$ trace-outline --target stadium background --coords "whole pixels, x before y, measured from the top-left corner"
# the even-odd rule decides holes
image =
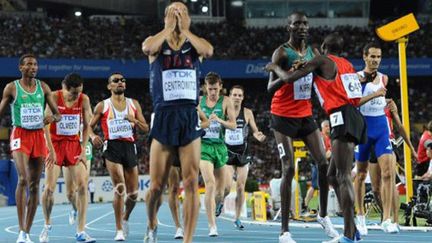
[[[246,89],[245,105],[253,109],[258,125],[269,138],[263,146],[251,139],[254,162],[249,175],[250,180],[266,184],[280,168],[275,142],[268,123],[271,97],[266,93],[267,75],[262,68],[269,60],[274,49],[289,38],[286,29],[286,17],[293,11],[303,11],[308,15],[310,23],[309,42],[316,47],[327,33],[338,31],[345,39],[345,56],[352,60],[358,70],[362,69],[361,50],[368,41],[377,40],[375,28],[413,11],[420,25],[420,30],[411,35],[407,49],[410,107],[411,136],[416,147],[425,123],[431,119],[432,104],[430,80],[432,76],[431,22],[432,0],[390,1],[374,0],[186,0],[192,19],[192,31],[212,42],[215,49],[214,57],[204,62],[202,78],[209,70],[221,73],[225,88],[229,89],[233,84],[242,84]],[[149,121],[152,109],[150,96],[148,92],[148,63],[141,49],[141,43],[149,35],[155,34],[163,28],[163,11],[168,1],[160,0],[83,0],[0,0],[0,91],[9,82],[21,76],[18,70],[18,56],[30,52],[38,55],[39,67],[38,78],[47,82],[53,91],[60,88],[62,77],[72,71],[80,73],[85,79],[84,92],[88,94],[93,105],[109,96],[106,86],[107,78],[114,71],[121,71],[127,79],[126,96],[137,99],[141,104],[146,120]],[[400,95],[398,77],[397,43],[383,43],[383,62],[381,71],[390,76],[388,96],[396,100],[399,106]],[[11,159],[8,142],[10,131],[10,111],[0,117],[0,161],[7,161]],[[148,147],[146,135],[140,134],[138,140],[140,174],[148,174]],[[91,176],[108,175],[102,164],[101,150],[95,150],[91,170]],[[0,165],[0,177],[3,185],[12,179],[10,175],[14,170]],[[320,109],[315,109],[314,115],[318,122],[325,118]],[[305,166],[300,172],[308,178],[309,173]],[[0,192],[5,194],[6,189],[2,185]]]

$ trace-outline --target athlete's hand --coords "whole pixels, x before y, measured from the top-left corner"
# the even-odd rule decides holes
[[[168,10],[166,15],[164,19],[165,25],[165,29],[167,29],[171,31],[171,32],[174,31],[177,24],[177,20],[176,15],[175,13],[176,9],[172,7],[171,6]]]
[[[51,169],[52,168],[55,163],[56,165],[57,160],[56,159],[56,154],[54,150],[49,150],[48,156],[46,157],[45,162],[45,166],[47,169]]]
[[[291,71],[297,70],[303,67],[307,62],[306,60],[295,60],[292,65],[292,69]]]
[[[266,136],[260,131],[256,131],[258,132],[254,132],[253,135],[259,142],[263,142],[266,138]]]
[[[221,122],[219,121],[220,119],[215,113],[211,113],[213,114],[210,114],[209,119],[208,119],[210,122],[215,121],[219,123]]]
[[[379,89],[374,93],[375,97],[385,96],[386,94],[387,89],[383,87],[382,87]]]
[[[178,10],[174,13],[176,13],[177,21],[178,19],[179,30],[182,32],[188,31],[190,28],[191,20],[186,10],[180,11]]]
[[[421,179],[425,181],[427,181],[432,180],[432,173],[431,172],[427,172],[421,176]]]
[[[55,117],[52,115],[51,115],[44,117],[44,121],[43,119],[44,125],[46,125],[50,124],[56,121]]]
[[[126,120],[132,123],[136,123],[136,119],[133,115],[129,114],[128,114],[123,118]]]
[[[83,163],[84,166],[86,170],[88,170],[87,166],[87,162],[86,164],[87,160],[85,151],[85,147],[83,150],[82,148],[82,151],[78,159],[77,158],[77,163],[75,164],[82,163]]]
[[[92,139],[92,144],[97,148],[98,148],[102,147],[103,143],[103,140],[98,136],[94,136]]]

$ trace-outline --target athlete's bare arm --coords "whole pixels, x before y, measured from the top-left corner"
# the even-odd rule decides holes
[[[398,113],[398,109],[394,101],[393,100],[389,100],[387,104],[390,109],[393,121],[394,121],[395,126],[399,133],[407,144],[408,144],[409,147],[413,156],[417,159],[418,159],[418,155],[407,134],[405,128],[404,128],[399,115]]]
[[[244,108],[245,116],[247,122],[251,128],[253,132],[253,136],[256,137],[254,138],[260,142],[263,142],[266,138],[266,136],[260,131],[259,130],[256,124],[252,110],[248,109],[249,108]]]
[[[13,82],[11,82],[7,84],[3,91],[2,100],[1,98],[0,107],[0,116],[2,115],[6,108],[11,102],[14,98],[14,95],[16,88]]]
[[[126,119],[131,122],[136,124],[141,131],[147,132],[149,131],[149,127],[143,115],[141,107],[138,101],[134,99],[133,100],[134,104],[137,110],[136,111],[136,117],[134,117],[128,114],[125,118]]]
[[[198,113],[200,121],[201,121],[200,126],[200,127],[204,129],[209,127],[210,123],[204,112],[202,111],[199,105],[198,104],[197,109]]]
[[[285,84],[285,83],[272,72],[270,72],[269,75],[269,79],[267,88],[268,92],[272,94],[274,93]],[[272,56],[272,63],[274,63],[282,67],[286,66],[287,60],[287,56],[281,45],[280,47],[275,50]]]
[[[360,106],[366,103],[372,99],[381,96],[385,96],[386,94],[387,89],[383,87],[381,88],[380,88],[376,91],[373,93],[363,97],[360,99],[359,106]]]
[[[44,118],[44,123],[45,125],[49,124],[53,122],[57,122],[61,120],[61,115],[59,111],[58,110],[57,104],[54,99],[53,97],[53,93],[52,93],[50,88],[49,87],[45,82],[41,82],[41,86],[43,90],[45,97],[46,104],[48,105],[52,113],[52,115]]]
[[[206,40],[197,36],[190,31],[190,25],[191,21],[190,17],[187,12],[188,11],[178,11],[177,13],[176,11],[178,22],[178,26],[181,32],[190,42],[200,56],[206,58],[210,58],[213,54],[213,46]]]
[[[233,130],[237,128],[236,119],[235,113],[234,106],[232,103],[230,98],[226,96],[224,96],[223,105],[224,112],[227,116],[228,120],[223,120],[219,118],[216,116],[217,121],[221,124],[226,128]],[[210,120],[214,119],[212,117],[213,113],[210,117]]]
[[[89,131],[89,135],[92,140],[92,144],[97,148],[99,148],[102,146],[103,142],[103,141],[99,136],[95,134],[93,130],[99,122],[100,119],[102,115],[104,104],[103,100],[102,102],[100,102],[96,105],[93,116],[90,122]]]

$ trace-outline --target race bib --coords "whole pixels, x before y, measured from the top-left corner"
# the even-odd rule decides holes
[[[162,72],[163,91],[163,95],[164,101],[170,101],[182,99],[194,100],[197,99],[197,84],[196,71],[192,69],[172,69],[170,70],[166,70]]]
[[[27,129],[39,129],[43,127],[43,107],[39,104],[23,104],[20,109],[20,111],[21,127]]]
[[[226,129],[225,132],[225,143],[229,145],[241,145],[244,143],[243,130],[242,128],[237,128],[234,130]]]
[[[108,120],[108,130],[109,138],[110,140],[122,138],[128,138],[133,137],[133,131],[130,122],[124,119],[110,119],[112,120]]]
[[[212,121],[209,126],[209,127],[205,129],[205,136],[202,138],[213,139],[218,139],[220,137],[221,125],[221,124],[216,121]]]
[[[85,150],[86,157],[87,156],[92,156],[92,146],[89,144],[87,144]]]
[[[340,76],[345,90],[347,94],[348,98],[352,99],[355,98],[361,98],[362,96],[362,89],[361,84],[357,75],[358,74],[350,73],[348,74],[343,74]]]
[[[63,114],[60,121],[56,123],[56,129],[57,135],[59,135],[70,136],[79,134],[80,130],[80,115],[76,114]]]
[[[309,74],[305,76],[294,82],[294,99],[297,100],[307,100],[311,98],[311,94],[313,77],[312,73],[309,73]]]
[[[331,127],[335,127],[336,126],[342,125],[344,124],[344,120],[342,114],[342,112],[340,111],[333,113],[330,115],[330,123]]]
[[[22,148],[21,147],[21,139],[19,138],[15,138],[17,139],[12,139],[10,142],[10,147],[12,151],[18,149]]]

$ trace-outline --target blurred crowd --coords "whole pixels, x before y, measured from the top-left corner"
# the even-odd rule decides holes
[[[0,57],[17,57],[24,53],[31,52],[42,58],[69,58],[104,59],[140,59],[145,58],[141,50],[141,43],[147,36],[155,34],[163,28],[162,23],[142,21],[138,18],[126,18],[120,17],[112,19],[104,18],[74,18],[70,19],[46,17],[41,18],[17,17],[0,17],[0,32],[4,34],[0,35]],[[208,39],[215,47],[215,59],[253,59],[270,58],[274,49],[289,38],[285,27],[271,28],[247,28],[237,24],[225,23],[204,23],[193,24],[191,28],[193,32]],[[365,43],[377,39],[375,32],[375,27],[384,23],[372,23],[367,27],[340,26],[333,29],[323,27],[310,29],[309,42],[317,46],[322,40],[323,36],[333,31],[337,31],[344,36],[347,52],[343,55],[355,58],[361,57],[361,50]],[[428,22],[421,24],[421,29],[409,36],[413,40],[422,40],[423,45],[411,45],[407,50],[407,57],[423,57],[432,56],[432,49],[428,47],[432,44],[432,40],[427,33],[431,33],[432,24]],[[383,57],[397,57],[397,49],[395,43],[383,43]]]

